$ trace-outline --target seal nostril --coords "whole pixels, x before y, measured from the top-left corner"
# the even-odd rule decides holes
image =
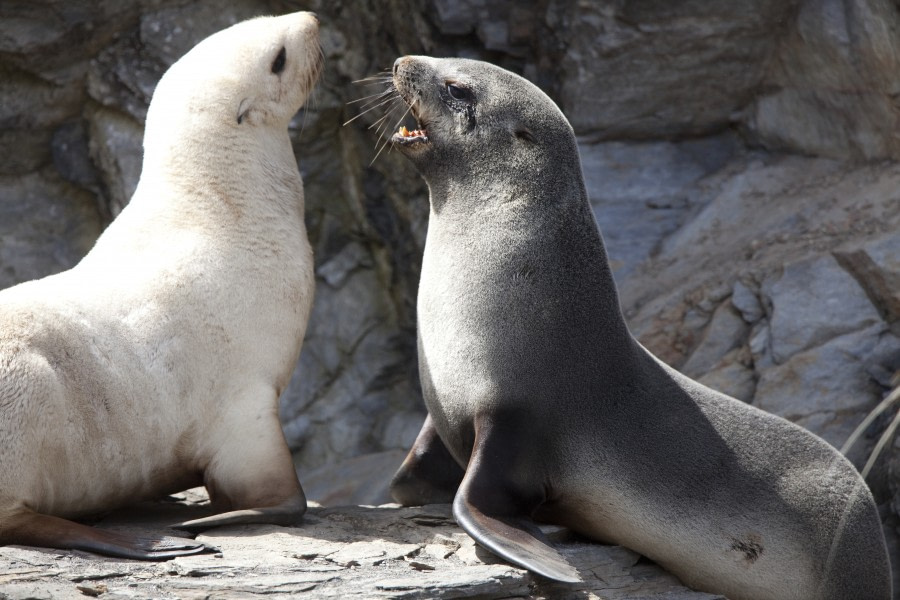
[[[408,60],[408,56],[402,56],[404,57],[397,58],[394,63],[393,68],[393,75],[397,75],[400,65]]]

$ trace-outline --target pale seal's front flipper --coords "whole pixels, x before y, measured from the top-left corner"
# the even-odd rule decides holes
[[[430,415],[427,415],[421,430],[403,463],[392,479],[390,486],[391,495],[397,502],[405,506],[417,506],[427,504],[452,502],[465,473],[461,466],[454,459],[437,433]]]
[[[459,525],[481,545],[505,559],[540,575],[561,582],[582,582],[575,568],[559,553],[531,519],[531,515],[547,500],[546,493],[530,467],[534,464],[522,450],[514,429],[490,424],[483,419],[476,427],[476,439],[474,449],[462,483],[453,502],[453,513]]]
[[[172,525],[173,528],[192,532],[199,532],[215,527],[231,525],[262,524],[271,524],[285,526],[290,526],[300,524],[306,511],[306,502],[304,497],[302,501],[294,500],[280,505],[255,509],[247,509],[231,511]]]
[[[169,536],[133,536],[123,533],[95,528],[64,519],[25,510],[5,521],[4,526],[9,543],[32,546],[57,548],[64,547],[121,558],[141,560],[164,560],[177,557],[207,552],[218,552],[218,549],[195,540]]]
[[[283,435],[277,413],[274,409],[249,420],[240,415],[221,417],[218,426],[219,435],[226,439],[247,441],[240,444],[220,444],[205,472],[205,485],[209,493],[212,505],[218,514],[172,525],[177,529],[195,532],[219,526],[245,524],[272,524],[286,526],[300,524],[307,508],[306,498],[298,479],[289,449]],[[277,395],[275,390],[254,388],[244,393],[248,397],[270,397],[270,406],[276,406]]]

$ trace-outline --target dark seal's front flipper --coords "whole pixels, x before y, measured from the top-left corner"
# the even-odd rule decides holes
[[[429,414],[426,418],[421,430],[403,463],[394,476],[390,484],[391,496],[400,504],[406,506],[416,506],[427,504],[452,502],[465,473],[463,469],[452,456],[438,435]]]
[[[165,560],[181,556],[209,552],[218,552],[218,549],[204,544],[195,540],[168,536],[133,536],[123,533],[95,528],[57,517],[26,511],[12,517],[4,524],[0,541],[5,544],[18,544],[52,548],[81,550],[114,557],[142,560]]]
[[[505,559],[540,575],[560,582],[578,582],[582,581],[574,567],[559,553],[531,519],[531,515],[546,499],[542,475],[529,470],[527,454],[519,452],[519,445],[524,441],[520,432],[518,436],[513,432],[505,436],[495,427],[478,427],[475,447],[463,481],[453,502],[453,512],[458,524],[481,545]]]

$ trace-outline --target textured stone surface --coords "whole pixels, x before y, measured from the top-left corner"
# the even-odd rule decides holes
[[[551,25],[561,36],[561,68],[560,101],[577,131],[591,131],[606,137],[650,138],[669,135],[706,134],[724,129],[735,117],[735,113],[753,98],[753,93],[765,76],[767,63],[796,3],[774,0],[699,2],[650,1],[638,2],[558,2],[566,7]]]
[[[866,293],[869,299],[886,321],[893,322],[900,320],[900,252],[897,248],[896,236],[887,235],[864,243],[861,247],[835,253],[835,257],[844,269],[853,276]]]
[[[667,142],[593,142],[583,137],[580,144],[581,161],[587,190],[606,244],[616,279],[627,280],[636,267],[658,251],[661,241],[680,227],[695,208],[699,197],[691,192],[699,180],[723,167],[739,150],[735,136],[723,135],[677,143]]]
[[[861,420],[867,410],[874,407],[874,399],[880,399],[882,387],[867,373],[866,366],[882,364],[895,360],[900,353],[900,340],[887,332],[880,323],[869,328],[836,337],[810,350],[793,355],[785,363],[762,370],[754,402],[761,408],[793,420],[818,433],[833,445],[839,447]]]
[[[832,256],[824,255],[811,260],[789,264],[784,269],[783,274],[772,282],[764,284],[763,289],[767,302],[772,306],[769,342],[772,359],[777,364],[781,364],[798,352],[823,344],[833,337],[865,328],[881,321],[879,314],[866,295],[849,273],[842,269]]]
[[[389,482],[407,454],[401,450],[391,450],[383,452],[362,455],[320,467],[309,472],[300,471],[298,475],[302,477],[304,491],[308,499],[325,506],[364,505],[378,505],[393,502],[389,490]]]
[[[633,600],[659,597],[668,600],[714,600],[723,596],[690,591],[673,577],[627,549],[578,541],[567,530],[551,527],[545,529],[584,580],[582,584],[555,584],[505,563],[478,547],[453,521],[448,504],[414,508],[378,507],[311,507],[300,527],[238,526],[215,529],[197,537],[221,552],[183,557],[158,564],[99,557],[85,553],[8,546],[0,548],[0,599],[19,600],[41,598],[72,599],[96,596],[108,599],[131,598],[244,598],[262,594],[270,598],[484,598],[603,598],[609,600]],[[168,524],[203,514],[202,493],[181,494],[182,503],[146,503],[138,509],[113,513],[97,525],[136,533],[159,532]]]
[[[72,267],[90,248],[102,229],[95,199],[91,195],[68,184],[51,172],[43,171],[20,177],[0,176],[0,286],[5,287],[26,279],[33,273],[54,273]]]
[[[763,80],[764,91],[750,105],[747,126],[765,145],[824,156],[866,158],[900,157],[900,142],[896,136],[899,114],[895,96],[900,88],[900,15],[897,4],[888,0],[807,0],[800,3],[773,56],[767,73]]]
[[[748,325],[734,308],[728,302],[723,302],[714,312],[698,344],[681,368],[684,373],[693,377],[698,377],[713,370],[718,363],[731,351],[741,346],[747,335],[749,329]]]

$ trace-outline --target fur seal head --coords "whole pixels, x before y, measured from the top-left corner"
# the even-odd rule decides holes
[[[171,160],[172,153],[184,150],[186,154],[198,152],[215,142],[208,133],[213,129],[223,144],[231,143],[235,136],[246,136],[249,128],[263,128],[273,131],[283,131],[308,97],[323,67],[324,57],[318,43],[318,20],[312,13],[301,12],[277,17],[260,17],[238,23],[203,40],[169,68],[157,85],[146,119],[144,146],[146,169],[147,159]],[[242,43],[233,42],[238,37]]]
[[[395,147],[411,160],[432,187],[455,175],[479,187],[499,181],[504,185],[521,183],[523,173],[542,178],[541,186],[549,184],[547,177],[555,173],[562,184],[569,185],[573,180],[580,182],[580,171],[572,128],[563,114],[551,99],[524,78],[488,63],[465,59],[438,59],[420,56],[407,56],[396,60],[393,69],[393,85],[417,122],[415,130],[402,127],[391,139]],[[514,162],[511,168],[496,169],[497,161]]]

